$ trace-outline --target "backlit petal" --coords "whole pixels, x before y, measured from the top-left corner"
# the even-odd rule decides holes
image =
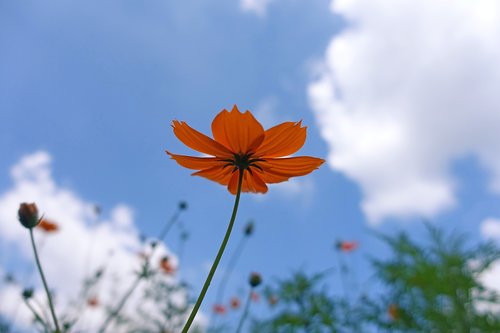
[[[228,188],[229,192],[236,196],[237,192],[239,176],[239,170],[238,170],[234,172],[231,177],[228,184]]]
[[[177,137],[180,140],[186,145],[192,149],[196,150],[200,152],[215,156],[222,157],[228,157],[233,155],[226,147],[203,134],[190,127],[187,123],[174,120],[172,124],[173,130],[174,128],[174,133]]]
[[[271,158],[257,164],[262,168],[262,172],[258,173],[264,182],[269,183],[274,183],[284,181],[291,177],[302,176],[308,174],[316,169],[325,162],[323,159],[305,156],[300,157],[282,158]]]
[[[219,166],[214,166],[214,167],[206,169],[194,173],[191,175],[200,176],[216,182],[222,185],[228,185],[231,178],[233,174],[233,167],[229,167],[229,166],[224,168]]]
[[[265,133],[265,138],[261,145],[257,149],[256,156],[267,157],[281,157],[290,155],[298,151],[303,146],[306,139],[306,127],[301,127],[301,122],[293,123],[295,122],[286,122],[268,129]]]
[[[216,116],[212,123],[212,132],[215,140],[226,147],[234,153],[244,153],[253,152],[264,141],[264,130],[262,126],[253,116],[250,112],[240,113],[238,109],[235,105],[230,113],[225,109]]]
[[[242,188],[242,192],[267,193],[266,192],[268,191],[268,187],[258,174],[253,172],[253,170],[251,174],[249,171],[245,171],[243,184]]]
[[[221,167],[228,163],[220,159],[212,157],[196,157],[181,155],[173,154],[168,151],[165,152],[179,164],[184,167],[191,169],[199,170],[206,169],[217,166]]]

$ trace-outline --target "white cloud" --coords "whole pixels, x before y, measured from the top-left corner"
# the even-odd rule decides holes
[[[243,10],[248,12],[252,12],[259,16],[265,16],[267,12],[267,9],[270,4],[270,3],[275,0],[240,0],[240,5]]]
[[[42,301],[46,299],[39,282],[39,278],[34,269],[33,257],[28,232],[17,220],[17,210],[21,202],[35,202],[45,217],[58,223],[60,231],[47,235],[35,228],[35,237],[39,246],[41,260],[50,286],[56,293],[56,307],[59,314],[67,313],[71,301],[76,299],[82,285],[83,278],[105,266],[105,274],[95,293],[101,303],[114,306],[135,278],[134,272],[138,271],[141,265],[138,253],[143,247],[134,223],[133,210],[124,204],[117,205],[110,212],[109,217],[96,215],[95,206],[91,203],[85,201],[72,191],[61,187],[53,180],[51,173],[51,156],[45,152],[39,152],[23,158],[11,171],[13,186],[5,192],[0,194],[0,248],[2,264],[7,267],[3,268],[16,275],[18,284],[0,284],[0,313],[8,318],[17,311],[17,324],[29,326],[32,317],[28,310],[21,302],[20,292],[21,288],[35,284],[37,288],[37,298]],[[103,307],[90,309],[77,314],[85,319],[78,322],[79,327],[93,332],[106,316]],[[133,296],[124,311],[133,317],[146,283],[143,283]],[[161,256],[168,253],[173,259],[175,264],[176,258],[161,244],[152,259],[152,263],[158,263]],[[185,293],[177,292],[171,296],[179,302],[185,302]],[[172,278],[164,277],[168,283],[176,283]],[[113,328],[112,332],[120,332],[119,328]]]
[[[481,235],[486,238],[488,238],[500,240],[500,219],[494,218],[487,218],[481,223],[480,228]]]
[[[491,189],[500,193],[500,95],[497,90],[500,85],[500,2],[493,0],[451,0],[438,2],[430,0],[337,0],[332,2],[332,9],[347,20],[349,25],[343,32],[333,37],[327,50],[320,75],[308,88],[310,101],[323,137],[328,142],[330,150],[328,160],[330,167],[345,174],[359,184],[363,193],[362,208],[371,223],[377,223],[389,216],[400,217],[418,215],[430,217],[455,205],[455,182],[450,172],[450,164],[469,154],[474,155],[491,174]]]

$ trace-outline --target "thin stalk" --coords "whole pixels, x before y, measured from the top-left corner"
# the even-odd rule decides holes
[[[251,298],[253,290],[253,288],[251,288],[249,293],[247,297],[245,307],[241,317],[237,328],[236,333],[240,333],[244,323],[248,315],[251,302]]]
[[[221,244],[215,259],[198,298],[184,327],[181,333],[187,333],[199,309],[207,291],[209,287],[218,265],[221,259],[229,239],[233,227],[237,212],[240,199],[242,185],[244,172],[244,169],[240,169],[236,196],[234,204],[233,210],[230,221],[227,228],[224,238]]]
[[[104,333],[107,328],[112,321],[119,313],[132,294],[138,286],[141,280],[147,276],[147,274],[139,274],[136,279],[118,304],[116,308],[110,313],[101,326],[98,332],[100,333]],[[181,209],[179,208],[170,219],[158,236],[159,241],[163,241],[167,234],[170,229],[177,220],[180,214]],[[150,260],[155,252],[159,244],[152,245],[152,251],[145,264],[145,269],[149,269]]]
[[[44,286],[44,288],[48,298],[48,302],[50,309],[51,315],[56,329],[56,333],[61,333],[61,332],[58,321],[56,316],[52,299],[45,276],[42,269],[34,239],[33,230],[32,228],[29,229],[31,242],[34,254],[37,267]]]
[[[123,297],[117,307],[111,312],[110,313],[102,325],[98,332],[101,333],[105,332],[107,328],[112,321],[119,313],[129,298],[138,286],[140,282],[144,276],[142,274],[138,276],[134,282],[130,287],[127,292]]]
[[[34,308],[25,297],[23,299],[26,305],[35,317],[35,321],[40,323],[44,328],[44,332],[48,332],[50,329],[50,327],[42,318],[37,312]]]
[[[228,280],[241,254],[243,249],[246,242],[247,237],[243,237],[240,241],[229,262],[227,266],[227,269],[224,274],[219,285],[216,299],[216,303],[220,303],[222,301],[227,283]]]
[[[162,242],[170,230],[171,228],[175,223],[177,221],[180,214],[180,209],[178,209],[174,215],[171,218],[168,223],[164,226],[163,230],[159,233],[158,239]]]

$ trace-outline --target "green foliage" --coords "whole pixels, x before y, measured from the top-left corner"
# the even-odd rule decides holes
[[[334,298],[327,296],[326,289],[320,285],[326,274],[322,273],[308,276],[300,272],[295,272],[290,279],[279,281],[276,287],[267,287],[265,293],[268,298],[273,297],[277,298],[278,303],[274,305],[274,314],[271,318],[254,323],[252,331],[256,333],[294,333],[305,332],[309,333],[338,332],[342,326],[342,322],[338,319],[341,306]]]
[[[500,321],[490,309],[500,305],[497,293],[488,289],[482,284],[480,277],[500,256],[500,252],[491,242],[467,248],[464,236],[452,235],[447,237],[438,229],[428,226],[428,232],[430,240],[428,247],[413,242],[405,233],[395,237],[382,237],[392,252],[392,258],[385,260],[373,260],[374,267],[381,281],[385,286],[386,293],[375,300],[365,299],[361,302],[363,310],[363,319],[372,323],[381,331],[396,332],[500,332]],[[389,306],[393,308],[392,314],[388,312]]]
[[[489,332],[500,332],[500,298],[496,292],[485,287],[481,281],[481,275],[495,262],[500,258],[500,250],[491,243],[467,246],[465,237],[457,235],[445,235],[438,229],[428,226],[428,245],[419,244],[404,233],[392,237],[381,236],[382,240],[390,247],[391,255],[386,259],[373,259],[372,264],[381,285],[381,292],[361,297],[354,302],[350,302],[327,295],[326,290],[320,286],[324,275],[319,274],[309,277],[302,273],[295,273],[288,279],[280,281],[276,287],[267,289],[269,295],[275,295],[280,299],[271,317],[254,322],[253,332],[258,333],[386,332],[409,332],[413,333],[446,332],[460,333]]]

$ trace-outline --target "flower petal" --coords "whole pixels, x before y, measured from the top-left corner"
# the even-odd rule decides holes
[[[195,176],[200,176],[216,182],[222,185],[228,185],[230,181],[232,176],[238,172],[233,172],[233,167],[226,167],[214,166],[214,167],[206,169],[191,174]]]
[[[244,179],[242,188],[242,192],[267,193],[268,189],[268,188],[266,184],[258,174],[253,172],[251,173],[247,170],[244,175]]]
[[[192,169],[199,170],[211,168],[217,166],[222,167],[228,163],[218,158],[210,157],[196,157],[181,155],[174,154],[167,151],[165,152],[180,165],[187,168]]]
[[[259,176],[252,171],[252,173],[246,169],[243,179],[242,188],[242,192],[266,193],[268,190],[267,186],[260,176]],[[228,189],[234,196],[237,192],[237,188],[239,176],[239,170],[234,172],[229,180]]]
[[[228,184],[228,189],[231,194],[235,195],[237,194],[237,190],[239,177],[239,170],[238,170],[234,172],[231,177]]]
[[[323,159],[305,156],[300,157],[282,158],[271,158],[258,163],[258,164],[263,170],[257,173],[265,183],[276,183],[284,181],[291,177],[302,176],[308,174],[316,169],[325,162]]]
[[[215,141],[223,145],[235,154],[252,152],[264,141],[264,130],[262,126],[253,116],[250,112],[240,113],[236,105],[235,105],[230,113],[225,109],[218,114],[214,119],[212,123],[212,131]]]
[[[269,157],[280,157],[290,155],[296,152],[304,145],[306,138],[306,131],[307,127],[301,127],[301,121],[299,122],[286,122],[266,130],[265,134],[265,138],[261,145],[257,149],[256,156]]]
[[[204,153],[215,156],[222,157],[228,157],[233,155],[228,149],[221,144],[215,141],[209,137],[201,133],[190,127],[187,123],[174,120],[172,124],[173,129],[175,134],[177,138],[190,148],[198,151]]]

